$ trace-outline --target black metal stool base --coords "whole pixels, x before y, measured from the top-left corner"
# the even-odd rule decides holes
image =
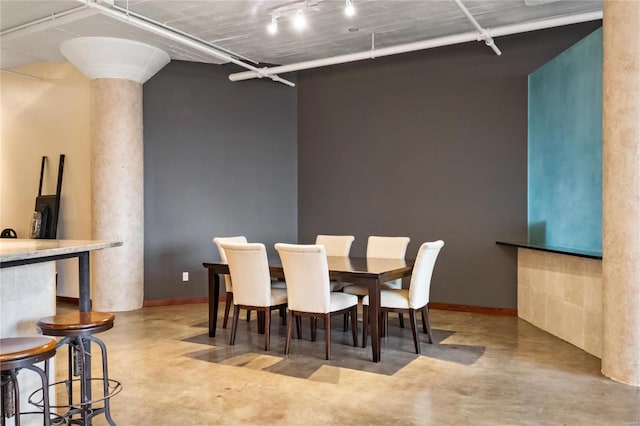
[[[82,417],[89,419],[101,414],[105,414],[106,406],[96,407],[96,405],[118,394],[122,389],[121,383],[112,379],[107,379],[108,391],[105,396],[81,403],[69,405],[68,404],[54,405],[50,405],[50,409],[60,409],[56,411],[63,411],[63,414],[51,414],[56,418],[52,418],[51,425],[85,424],[86,422]],[[69,400],[70,391],[75,383],[79,385],[82,379],[73,379],[72,381],[66,380],[60,381],[49,385],[50,388],[56,388],[64,385],[66,396],[66,400]],[[29,396],[29,402],[40,409],[42,405],[42,389],[38,389]],[[104,378],[91,378],[91,381],[98,381],[104,384]]]
[[[67,394],[67,400],[64,406],[67,410],[62,416],[66,424],[80,424],[84,426],[91,426],[93,417],[102,413],[110,426],[116,426],[110,414],[110,398],[119,392],[122,386],[119,382],[109,379],[108,372],[107,352],[105,344],[99,339],[95,338],[93,334],[109,330],[113,327],[115,317],[112,313],[91,311],[89,312],[71,312],[44,318],[38,321],[38,327],[44,335],[64,337],[56,344],[58,348],[64,345],[68,345],[68,380],[59,383],[65,383]],[[102,378],[93,380],[91,367],[93,355],[91,348],[93,342],[101,349],[102,369]],[[92,394],[99,389],[92,389],[92,385],[96,380],[102,383],[101,397],[93,398]],[[74,391],[74,383],[79,384],[79,392]],[[101,407],[95,407],[94,404],[102,402]]]
[[[63,422],[58,424],[76,424],[86,426],[91,425],[93,417],[103,413],[107,422],[111,426],[116,426],[115,421],[111,418],[109,400],[123,389],[120,382],[108,378],[108,367],[106,346],[101,340],[89,335],[80,335],[71,337],[65,337],[59,341],[57,346],[68,345],[69,351],[68,356],[69,378],[51,385],[52,386],[65,385],[67,397],[67,404],[54,406],[52,408],[63,408],[67,410],[61,416]],[[89,349],[90,343],[94,343],[100,347],[102,358],[102,378],[87,378],[85,369],[89,368],[92,355]],[[102,384],[101,397],[92,398],[92,383],[97,381]],[[74,383],[79,384],[79,400],[74,400]],[[93,405],[103,402],[102,406],[97,408]]]

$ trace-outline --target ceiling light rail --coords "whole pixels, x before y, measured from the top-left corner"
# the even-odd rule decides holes
[[[252,71],[233,73],[228,76],[231,81],[239,81],[257,78],[261,78],[265,75],[284,73],[368,59],[373,56],[380,57],[469,42],[478,40],[478,35],[476,31],[469,32],[399,45],[343,55],[262,69],[260,74]],[[600,20],[603,16],[602,11],[598,11],[571,15],[497,27],[491,29],[489,36],[494,37],[504,36],[585,22]]]
[[[137,27],[162,36],[166,38],[209,55],[240,66],[247,69],[261,78],[265,77],[277,82],[293,87],[295,83],[282,78],[275,73],[265,74],[266,67],[261,69],[238,59],[226,53],[194,39],[194,37],[189,37],[171,30],[155,24],[146,19],[117,10],[111,7],[103,6],[99,1],[93,0],[76,0],[100,12],[105,15]]]
[[[500,49],[496,46],[494,40],[490,35],[488,30],[482,27],[462,2],[461,0],[453,0],[463,13],[476,29],[478,33],[477,41],[484,41],[486,45],[492,49],[496,55],[500,56],[502,53]]]

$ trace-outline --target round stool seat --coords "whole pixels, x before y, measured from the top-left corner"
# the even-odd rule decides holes
[[[3,370],[23,367],[25,365],[33,364],[52,357],[55,353],[57,340],[44,337],[38,336],[36,337],[17,337],[0,339],[0,362]]]
[[[49,426],[51,413],[50,409],[48,387],[48,378],[47,374],[49,361],[56,353],[57,343],[55,339],[39,336],[33,337],[16,337],[0,339],[0,359],[1,381],[0,379],[2,413],[0,413],[0,421],[3,426],[6,424],[6,419],[15,418],[12,424],[19,425],[21,416],[39,414],[43,416],[42,424]],[[39,375],[42,386],[39,390],[43,396],[37,404],[29,399],[29,403],[41,410],[38,411],[21,412],[20,393],[18,374],[23,369],[30,370]],[[44,362],[44,370],[37,366],[38,362]]]
[[[38,321],[37,326],[44,335],[61,336],[78,336],[89,335],[111,329],[114,325],[115,315],[107,312],[79,312],[76,311],[43,318]]]

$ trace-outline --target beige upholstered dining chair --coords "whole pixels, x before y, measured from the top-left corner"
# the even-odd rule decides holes
[[[240,308],[264,312],[265,316],[264,322],[265,332],[265,350],[269,351],[270,343],[271,310],[284,308],[287,303],[287,289],[272,288],[267,255],[265,246],[260,243],[237,244],[223,243],[221,245],[226,254],[234,291],[234,311],[230,344],[234,346]]]
[[[337,292],[330,292],[329,272],[325,249],[323,245],[300,245],[277,243],[275,247],[280,256],[287,284],[288,300],[288,307],[287,330],[285,348],[285,354],[289,353],[293,325],[295,316],[306,316],[314,318],[323,317],[325,329],[325,352],[326,360],[330,359],[331,315],[350,312],[354,346],[357,346],[357,324],[356,320],[358,300],[356,296]]]
[[[350,249],[355,237],[351,235],[317,235],[315,245],[324,245],[326,256],[334,256],[345,257],[349,256]]]
[[[366,258],[373,258],[398,259],[404,259],[406,254],[407,247],[410,241],[410,237],[395,237],[369,236],[367,244]],[[343,292],[356,295],[361,298],[368,294],[368,288],[357,285],[347,285],[343,288]],[[386,282],[382,284],[382,289],[398,289],[402,288],[402,279],[398,279],[392,281]],[[399,317],[400,326],[404,328],[404,319],[400,312]],[[345,317],[345,324],[347,320]]]
[[[315,244],[324,246],[327,257],[328,256],[348,257],[349,255],[350,249],[355,237],[350,235],[317,235]],[[331,291],[341,291],[345,284],[339,281],[330,281],[330,287]]]
[[[219,237],[213,238],[213,241],[216,245],[218,249],[221,262],[228,263],[225,251],[222,246],[222,244],[245,244],[248,242],[245,236],[237,236],[233,237]],[[226,274],[225,273],[224,278],[226,294],[226,299],[223,323],[223,329],[226,329],[230,310],[233,302],[233,287],[230,275]],[[247,321],[250,317],[250,310],[247,313]]]
[[[366,257],[371,258],[400,259],[404,259],[406,254],[407,247],[410,241],[410,237],[393,237],[372,236],[368,237]],[[348,285],[343,290],[345,293],[354,294],[362,297],[368,294],[368,288],[356,285]],[[402,279],[398,279],[389,282],[383,283],[383,288],[388,289],[398,289],[402,288]]]
[[[420,247],[414,266],[409,288],[408,290],[400,289],[389,289],[381,291],[381,312],[396,312],[401,313],[405,312],[409,314],[416,353],[420,355],[420,346],[417,334],[416,314],[418,310],[422,312],[423,330],[428,337],[428,342],[433,343],[430,325],[428,307],[432,274],[439,253],[444,244],[442,240],[427,242]],[[369,319],[368,311],[369,297],[365,296],[363,300],[364,311],[363,332],[363,347],[366,346],[367,330]]]

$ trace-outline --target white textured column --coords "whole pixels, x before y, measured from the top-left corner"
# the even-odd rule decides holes
[[[66,41],[61,46],[61,53],[91,80],[91,145],[92,238],[99,240],[119,240],[124,244],[116,249],[92,253],[92,293],[93,309],[101,311],[124,311],[142,308],[144,296],[144,205],[143,158],[143,95],[142,84],[170,61],[169,55],[158,48],[135,41],[103,37],[85,37]]]
[[[92,168],[92,237],[97,240],[123,240],[123,247],[92,253],[93,309],[104,311],[122,311],[142,308],[144,293],[144,227],[143,142],[143,125],[142,84],[133,81],[120,79],[93,79],[91,83],[91,129],[92,149],[91,154]]]
[[[604,63],[603,75],[603,333],[602,373],[615,380],[640,387],[640,1],[615,1],[605,0],[604,5],[603,32]]]

